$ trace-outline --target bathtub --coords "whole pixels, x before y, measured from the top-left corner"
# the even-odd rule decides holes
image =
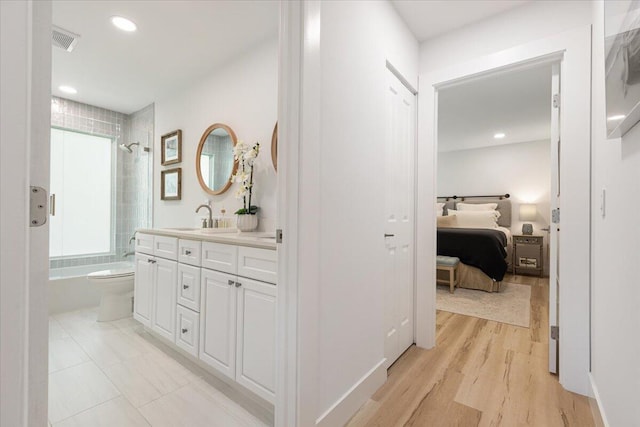
[[[88,265],[82,266],[51,269],[49,276],[49,313],[54,314],[71,311],[83,308],[96,307],[100,304],[101,295],[96,286],[89,283],[86,277],[88,273],[108,269],[133,267],[133,263],[129,262],[116,262],[118,263]]]

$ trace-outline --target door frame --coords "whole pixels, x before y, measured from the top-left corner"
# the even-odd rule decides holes
[[[0,386],[0,424],[13,426],[46,425],[48,416],[48,338],[49,228],[47,224],[37,227],[29,227],[29,186],[38,186],[49,192],[49,164],[51,81],[51,2],[30,0],[22,2],[1,2],[2,53],[0,78],[2,89],[1,121],[2,183],[0,210],[2,288],[0,318],[2,356],[0,360],[1,381]]]
[[[417,211],[423,213],[417,217],[417,234],[416,255],[418,260],[426,260],[416,264],[416,342],[419,347],[432,348],[436,342],[435,314],[436,236],[436,220],[433,205],[437,195],[435,169],[437,157],[437,110],[438,90],[471,77],[479,77],[544,59],[561,57],[561,103],[563,113],[561,119],[562,159],[561,167],[563,175],[561,190],[563,197],[563,244],[560,254],[563,282],[559,293],[562,304],[559,321],[561,342],[560,350],[560,383],[568,390],[586,395],[590,393],[588,374],[590,349],[589,334],[590,309],[589,304],[590,272],[588,268],[590,257],[590,181],[591,172],[590,150],[591,90],[591,26],[588,25],[429,73],[419,76],[417,178],[418,194]]]

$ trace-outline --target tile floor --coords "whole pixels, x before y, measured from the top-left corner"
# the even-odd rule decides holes
[[[272,415],[267,411],[150,336],[139,323],[131,318],[110,322],[95,322],[97,309],[86,309],[52,316],[50,320],[49,339],[49,422],[52,427],[148,426],[193,427],[237,426],[248,427],[273,425]]]

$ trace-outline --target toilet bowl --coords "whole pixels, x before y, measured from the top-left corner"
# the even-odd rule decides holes
[[[96,286],[102,294],[98,314],[97,321],[111,321],[127,317],[132,315],[132,302],[134,286],[134,268],[132,267],[105,270],[93,272],[88,274],[87,278],[90,283]]]

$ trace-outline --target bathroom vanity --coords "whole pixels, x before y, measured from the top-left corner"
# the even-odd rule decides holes
[[[272,404],[275,399],[276,290],[277,270],[276,243],[272,233],[223,233],[208,229],[139,229],[136,234],[134,318],[158,335],[218,373],[239,384]]]

